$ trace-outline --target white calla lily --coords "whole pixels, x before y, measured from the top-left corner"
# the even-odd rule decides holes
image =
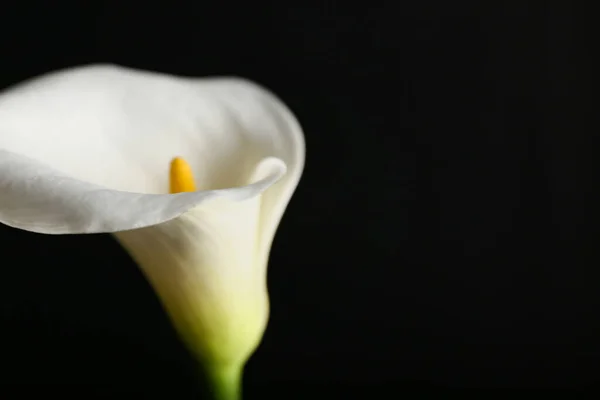
[[[240,370],[262,338],[268,317],[268,298],[266,284],[267,259],[277,226],[301,176],[304,162],[304,141],[302,132],[292,113],[274,96],[257,85],[238,78],[183,78],[107,65],[74,68],[49,74],[10,89],[0,95],[0,222],[19,229],[48,234],[112,233],[138,264],[155,290],[181,336],[213,376],[220,398],[237,399]],[[175,156],[189,161],[197,190],[183,193],[170,193],[169,165]]]

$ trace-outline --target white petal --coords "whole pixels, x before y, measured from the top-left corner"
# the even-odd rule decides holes
[[[116,232],[115,236],[134,258],[155,290],[177,329],[188,346],[202,359],[210,360],[210,364],[227,365],[243,365],[259,343],[267,323],[269,309],[265,268],[269,249],[260,247],[262,226],[261,211],[264,199],[274,187],[268,187],[261,195],[241,200],[222,197],[200,205],[167,222],[139,229]],[[284,165],[278,160],[271,158],[263,161],[250,177],[251,182],[260,182],[273,175],[273,171]]]
[[[279,159],[271,158],[263,160],[257,168],[265,171],[265,176],[252,184],[236,188],[185,193],[170,195],[142,194],[112,190],[93,184],[71,178],[35,161],[16,154],[0,150],[0,219],[4,224],[33,232],[54,234],[115,232],[154,225],[170,220],[203,203],[222,197],[237,201],[241,201],[257,196],[279,179],[285,174],[285,166]]]
[[[257,252],[260,197],[256,197],[244,201],[236,202],[220,199],[194,209],[168,222],[146,228],[115,233],[116,237],[132,256],[154,288],[175,326],[192,350],[212,362],[226,365],[243,363],[256,348],[265,329],[268,316],[268,303],[264,267],[256,262],[261,258]]]
[[[262,199],[261,212],[262,237],[261,246],[268,246],[287,203],[300,177],[304,159],[304,144],[301,130],[289,110],[269,92],[250,82],[234,78],[193,79],[181,78],[111,66],[90,66],[49,74],[0,94],[0,222],[23,229],[44,233],[79,233],[112,232],[152,225],[169,220],[209,199],[220,196],[242,199],[255,196],[269,186],[274,185]],[[181,156],[191,164],[201,192],[167,195],[169,162],[173,156]],[[245,186],[260,163],[268,170],[263,179],[250,186]]]

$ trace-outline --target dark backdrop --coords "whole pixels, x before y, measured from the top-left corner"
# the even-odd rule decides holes
[[[272,313],[265,339],[247,367],[245,389],[249,399],[277,393],[284,398],[311,398],[326,390],[330,399],[356,393],[358,398],[372,398],[376,390],[415,391],[467,387],[587,387],[600,379],[600,295],[598,205],[596,87],[592,86],[595,18],[590,11],[573,5],[523,1],[512,4],[437,2],[325,2],[312,6],[280,2],[269,4],[191,1],[185,2],[60,3],[4,3],[0,28],[0,89],[47,71],[85,63],[104,62],[188,76],[239,75],[256,81],[276,92],[298,116],[307,136],[306,172],[275,239],[269,270]],[[84,383],[108,393],[138,392],[143,398],[163,389],[190,399],[197,390],[192,361],[174,333],[147,283],[122,249],[108,235],[50,237],[1,227],[0,232],[0,380],[4,383],[47,383],[59,391]]]

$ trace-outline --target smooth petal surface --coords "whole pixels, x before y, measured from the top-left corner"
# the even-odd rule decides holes
[[[254,197],[273,186],[261,199],[261,247],[269,246],[280,218],[299,179],[304,162],[304,141],[299,125],[286,107],[269,92],[250,82],[235,78],[215,78],[203,79],[181,78],[118,67],[101,65],[76,68],[46,75],[11,89],[0,95],[0,222],[22,229],[51,234],[113,232],[155,225],[172,219],[212,199],[223,197],[238,201]],[[184,157],[193,168],[199,192],[168,195],[168,165],[173,156]],[[258,167],[265,171],[261,180],[250,182]]]
[[[111,66],[91,66],[50,74],[12,89],[0,96],[0,222],[21,229],[47,234],[113,233],[138,264],[157,293],[176,328],[196,355],[218,372],[239,370],[260,341],[268,318],[269,307],[266,285],[266,266],[271,243],[282,215],[302,173],[304,158],[304,139],[298,123],[286,107],[267,91],[245,80],[230,78],[195,79],[181,78]],[[169,195],[169,166],[173,157],[182,157],[190,164],[197,191]]]
[[[182,337],[192,351],[207,363],[230,366],[243,365],[260,341],[268,319],[269,308],[266,284],[266,258],[259,245],[261,227],[260,212],[263,196],[256,196],[242,201],[234,201],[223,197],[194,208],[176,218],[164,223],[140,229],[117,232],[115,236],[134,258],[156,291]],[[251,181],[263,181],[271,169],[268,162],[260,165],[250,177]]]
[[[219,199],[189,211],[179,217],[165,223],[141,229],[116,233],[117,238],[142,268],[147,278],[155,289],[172,320],[190,349],[207,362],[222,365],[242,365],[258,345],[266,326],[269,312],[264,266],[258,264],[259,256],[257,249],[260,196],[241,202]]]

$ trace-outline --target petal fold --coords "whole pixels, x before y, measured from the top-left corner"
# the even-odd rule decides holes
[[[274,158],[267,158],[257,165],[256,170],[260,172],[260,179],[245,186],[223,189],[171,194],[148,194],[127,192],[109,189],[97,185],[72,178],[32,159],[0,149],[0,221],[6,225],[38,233],[53,234],[109,233],[141,228],[158,224],[171,220],[191,209],[219,198],[223,198],[234,201],[243,201],[259,195],[286,174],[286,166],[281,160]]]
[[[114,232],[145,227],[166,222],[214,198],[224,197],[241,201],[261,194],[261,247],[267,249],[282,215],[302,173],[304,161],[304,137],[296,119],[283,103],[267,90],[249,81],[238,78],[185,78],[109,65],[92,65],[54,72],[16,86],[0,94],[0,223],[39,233],[64,234]],[[178,155],[189,161],[199,191],[169,195],[169,162]],[[257,169],[265,172],[260,179],[254,179]]]

